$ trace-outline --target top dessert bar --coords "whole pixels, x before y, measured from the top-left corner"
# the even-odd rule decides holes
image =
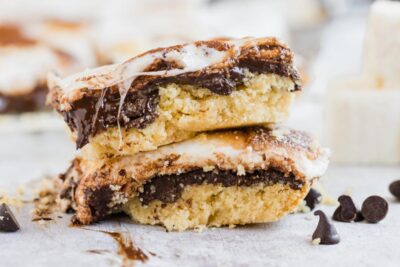
[[[133,154],[142,151],[153,150],[160,146],[193,137],[198,132],[220,129],[281,122],[286,118],[295,94],[301,87],[297,70],[293,66],[293,54],[288,47],[274,38],[246,38],[234,40],[220,39],[197,42],[152,50],[119,64],[104,66],[72,75],[64,78],[51,74],[48,81],[50,92],[48,100],[57,111],[62,114],[74,137],[78,148],[83,148],[84,157],[94,158]]]

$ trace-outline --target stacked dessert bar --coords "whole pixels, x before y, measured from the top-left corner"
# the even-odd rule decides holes
[[[66,173],[61,176],[64,182],[61,198],[64,209],[76,211],[75,221],[86,224],[101,220],[111,213],[124,211],[139,223],[164,225],[168,230],[183,230],[192,228],[267,222],[275,221],[295,209],[306,195],[313,181],[324,173],[328,164],[328,152],[306,133],[285,128],[276,125],[286,119],[291,105],[297,92],[301,90],[298,73],[293,66],[293,55],[289,48],[274,38],[247,38],[235,40],[218,39],[152,50],[120,64],[105,66],[63,78],[53,75],[49,77],[50,94],[47,99],[64,118],[81,153],[76,158]]]

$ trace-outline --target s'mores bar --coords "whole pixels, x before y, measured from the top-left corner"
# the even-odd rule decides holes
[[[208,132],[182,142],[164,146],[153,151],[141,152],[134,155],[113,158],[106,162],[88,161],[83,158],[76,158],[69,169],[62,177],[64,185],[61,197],[64,208],[76,210],[76,221],[85,224],[101,220],[111,213],[123,211],[131,216],[133,220],[144,224],[161,225],[167,229],[180,231],[199,227],[248,224],[275,221],[294,210],[306,195],[313,181],[324,173],[328,164],[328,151],[324,149],[306,133],[283,128],[248,127],[243,129]]]
[[[274,38],[246,38],[235,40],[222,39],[197,42],[152,50],[121,63],[93,69],[63,78],[55,75],[49,76],[49,85],[51,89],[48,99],[51,104],[64,118],[69,127],[76,142],[77,148],[82,148],[84,158],[98,159],[132,155],[139,152],[154,150],[161,146],[191,138],[200,132],[281,122],[288,116],[288,112],[297,91],[301,88],[297,71],[293,66],[293,55],[289,48]]]
[[[37,40],[27,37],[19,26],[4,24],[0,26],[0,114],[18,113],[32,111],[36,111],[44,108],[47,93],[46,76],[48,71],[56,69],[62,70],[72,67],[75,63],[73,58],[62,52],[49,47]]]

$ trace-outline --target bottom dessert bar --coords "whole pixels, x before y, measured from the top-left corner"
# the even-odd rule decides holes
[[[113,158],[106,161],[89,161],[79,158],[75,159],[68,171],[61,178],[65,181],[61,197],[64,208],[76,210],[75,221],[86,224],[105,219],[109,214],[123,211],[131,216],[133,220],[145,224],[162,225],[169,230],[183,230],[201,227],[270,222],[277,220],[295,209],[306,195],[313,181],[324,173],[328,164],[328,151],[319,147],[318,143],[303,132],[281,128],[269,129],[257,127],[200,134],[195,138],[179,143],[168,145],[153,151],[139,153],[131,156]]]

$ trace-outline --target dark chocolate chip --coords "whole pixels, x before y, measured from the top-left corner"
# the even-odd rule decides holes
[[[372,223],[376,223],[384,219],[387,214],[388,210],[388,204],[386,200],[379,196],[370,196],[363,202],[361,211],[363,216],[367,222]]]
[[[321,201],[322,196],[321,195],[318,191],[312,188],[311,188],[309,192],[305,198],[304,199],[306,203],[306,205],[311,209],[309,210],[313,210],[317,204],[319,204]]]
[[[333,219],[334,220],[344,222],[349,222],[354,221],[357,215],[357,210],[355,205],[353,201],[350,196],[346,195],[343,195],[338,198],[340,205],[335,211],[332,217]]]
[[[398,180],[393,182],[392,182],[389,187],[389,190],[393,196],[395,196],[399,201],[400,199],[400,180]]]
[[[4,203],[0,205],[0,232],[14,232],[19,230],[20,228],[19,224],[14,215],[7,205]]]
[[[356,216],[354,220],[354,222],[359,222],[364,221],[365,218],[364,217],[362,214],[362,213],[359,209],[356,214]]]
[[[314,215],[319,216],[319,222],[316,229],[313,234],[312,236],[312,240],[320,239],[319,240],[319,244],[327,245],[331,245],[336,244],[340,242],[340,237],[336,230],[334,226],[329,220],[324,212],[320,210],[314,211]]]

